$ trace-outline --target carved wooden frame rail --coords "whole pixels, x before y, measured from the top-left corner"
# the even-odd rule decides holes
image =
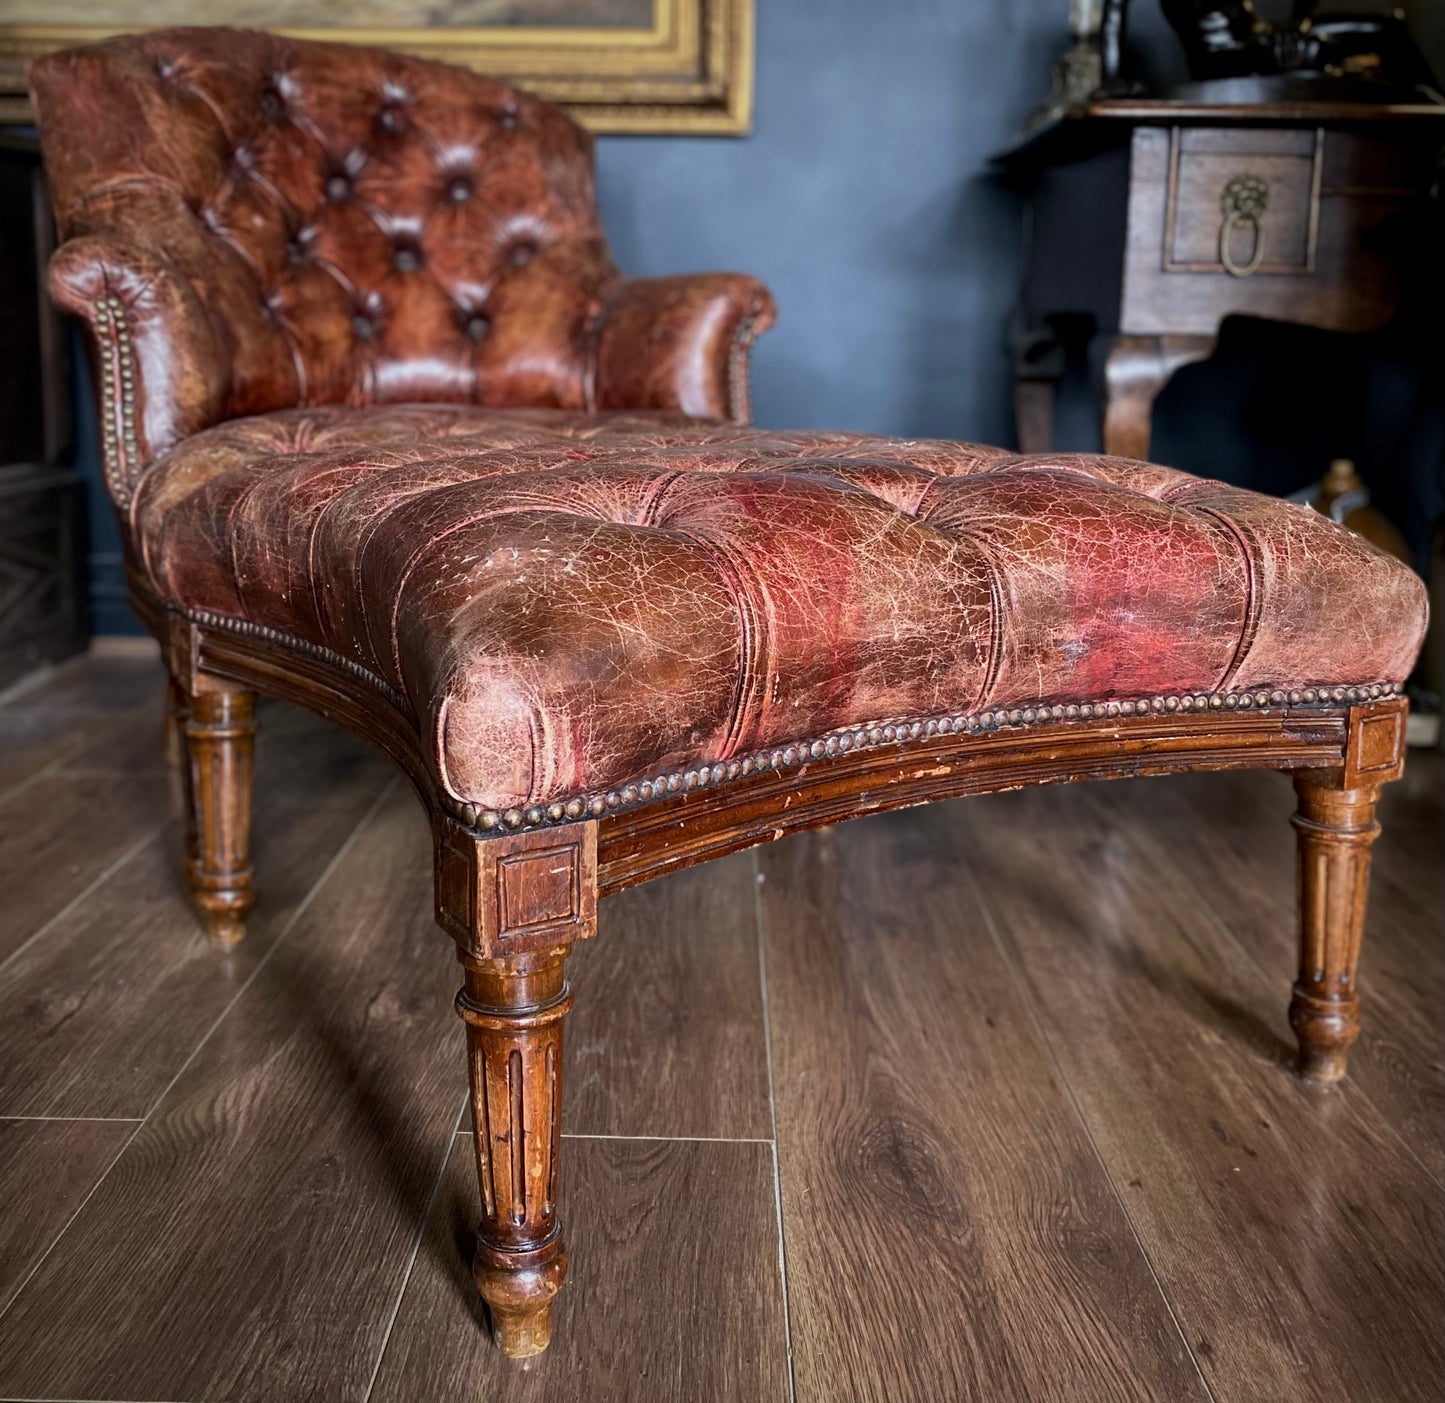
[[[501,1348],[517,1357],[545,1350],[551,1334],[551,1303],[567,1272],[556,1208],[563,1025],[571,1000],[563,965],[573,943],[597,933],[597,898],[699,862],[808,828],[935,800],[1051,782],[1234,768],[1274,768],[1292,773],[1298,797],[1300,967],[1289,1010],[1303,1076],[1338,1081],[1360,1026],[1356,974],[1379,787],[1403,773],[1406,703],[1388,686],[1276,689],[1035,708],[867,726],[553,806],[499,814],[456,805],[438,789],[404,698],[351,661],[269,629],[212,616],[185,616],[170,610],[132,573],[132,601],[166,650],[177,744],[187,750],[188,869],[195,898],[218,941],[238,939],[254,896],[249,843],[253,692],[263,692],[317,711],[388,752],[405,770],[431,816],[435,845],[436,917],[455,942],[465,975],[456,1008],[466,1024],[482,1215],[473,1270]]]

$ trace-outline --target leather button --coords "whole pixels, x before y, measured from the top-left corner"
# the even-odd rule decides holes
[[[421,259],[419,251],[412,247],[403,245],[398,247],[394,250],[392,262],[395,270],[404,273],[411,273],[417,271],[421,265]]]
[[[519,125],[519,110],[515,104],[506,104],[497,110],[497,120],[499,125],[503,130],[512,131],[517,129]]]
[[[343,174],[334,174],[327,179],[325,190],[327,199],[336,202],[344,201],[351,195],[352,187],[349,178]]]
[[[465,177],[454,177],[448,184],[446,188],[446,197],[450,202],[458,204],[469,200],[474,192],[471,181]]]
[[[293,231],[287,240],[285,250],[288,262],[295,264],[303,263],[311,258],[315,241],[317,237],[317,230],[312,226],[307,225]]]
[[[376,330],[375,322],[367,315],[360,313],[353,316],[352,323],[353,329],[358,339],[364,341],[369,341],[375,336]]]
[[[510,246],[506,254],[506,261],[514,268],[524,267],[534,259],[538,251],[534,241],[527,239],[517,241]]]
[[[404,107],[397,103],[391,103],[381,109],[377,121],[381,130],[389,134],[397,134],[404,130],[407,124],[407,115]]]
[[[279,120],[285,115],[285,103],[276,87],[269,84],[262,92],[260,100],[260,112],[263,119],[268,122],[274,122]]]
[[[479,341],[485,338],[491,329],[491,320],[485,313],[473,313],[465,320],[464,329],[468,337],[474,341]]]

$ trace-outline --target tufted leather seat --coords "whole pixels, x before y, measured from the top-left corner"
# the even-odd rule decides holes
[[[996,449],[830,433],[773,433],[661,414],[577,414],[414,407],[291,411],[237,421],[186,440],[143,475],[135,495],[134,526],[144,566],[160,595],[219,618],[271,626],[342,656],[396,694],[424,724],[445,791],[493,816],[540,806],[617,806],[773,747],[892,721],[1026,719],[1079,707],[1255,706],[1280,689],[1315,692],[1399,679],[1409,669],[1424,623],[1423,589],[1406,569],[1313,511],[1142,463],[1099,457],[1018,458]]]

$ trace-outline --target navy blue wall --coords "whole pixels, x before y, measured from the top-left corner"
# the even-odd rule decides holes
[[[729,269],[751,272],[769,283],[781,307],[778,327],[757,344],[753,377],[756,420],[765,426],[828,427],[1011,443],[1013,433],[1004,332],[1020,271],[1020,212],[1016,201],[988,178],[987,163],[1047,91],[1047,65],[1067,45],[1067,0],[758,0],[755,129],[747,138],[603,138],[597,143],[600,202],[618,263],[633,274]],[[92,450],[84,450],[85,465],[92,475],[95,627],[100,633],[126,628],[116,537]],[[1131,42],[1142,77],[1158,83],[1183,78],[1182,57],[1155,4],[1134,0]]]
[[[751,272],[770,284],[781,308],[778,326],[756,347],[753,384],[756,419],[765,426],[824,426],[909,435],[937,435],[1007,443],[1013,434],[1004,332],[1019,273],[1019,205],[987,175],[987,162],[1047,92],[1047,65],[1067,46],[1067,0],[758,0],[755,122],[748,139],[606,138],[598,142],[600,200],[617,259],[631,273],[667,273],[721,267]],[[1136,48],[1153,79],[1183,76],[1176,44],[1151,3],[1136,3]]]
[[[1063,0],[892,0],[759,0],[754,133],[742,140],[609,138],[598,143],[600,201],[618,262],[630,272],[665,273],[720,267],[748,271],[768,282],[780,305],[779,325],[756,347],[753,376],[755,416],[765,426],[826,426],[891,433],[1003,439],[1011,432],[1002,334],[1017,267],[1018,221],[1013,201],[983,175],[984,165],[1040,95],[1045,67],[1067,27]]]

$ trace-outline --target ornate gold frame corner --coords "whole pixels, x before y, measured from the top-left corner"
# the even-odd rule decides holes
[[[746,135],[752,122],[755,0],[653,0],[650,29],[541,27],[399,28],[295,27],[278,31],[298,38],[372,45],[465,66],[504,79],[565,107],[580,123],[596,133]],[[95,42],[122,31],[94,25],[0,25],[0,125],[33,122],[26,92],[26,69],[32,60],[54,50]]]

